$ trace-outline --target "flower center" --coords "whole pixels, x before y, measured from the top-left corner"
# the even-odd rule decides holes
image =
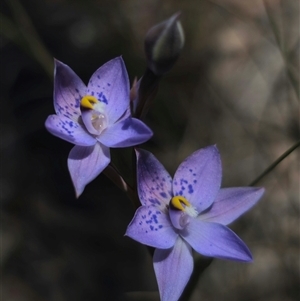
[[[107,126],[106,117],[104,114],[96,112],[99,114],[93,114],[91,120],[92,124],[95,129],[95,130],[100,131],[102,132],[106,127]]]
[[[170,206],[172,209],[176,209],[184,212],[188,215],[192,217],[194,217],[198,216],[198,211],[189,203],[187,199],[182,196],[176,196],[172,198],[170,202]]]
[[[194,218],[198,216],[198,212],[197,211],[187,200],[187,199],[182,196],[175,196],[170,200],[169,207],[169,216],[173,226],[177,229],[181,230],[185,228],[190,222],[191,218]]]
[[[101,102],[95,97],[90,95],[86,95],[81,99],[80,103],[82,115],[82,119],[87,129],[91,134],[98,135],[108,126],[108,121],[105,112],[105,104]]]
[[[99,102],[95,97],[90,95],[87,95],[85,96],[81,99],[80,106],[87,109],[94,109],[94,105],[98,103]]]

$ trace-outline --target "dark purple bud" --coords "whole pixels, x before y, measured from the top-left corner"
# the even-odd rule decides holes
[[[149,30],[146,36],[145,43],[145,50],[147,58],[148,68],[156,75],[160,76],[167,72],[172,68],[178,57],[184,45],[184,32],[180,22],[178,19],[181,13],[177,13],[165,21],[156,25]]]

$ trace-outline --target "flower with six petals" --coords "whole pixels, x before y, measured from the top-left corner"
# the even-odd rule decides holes
[[[138,193],[142,206],[137,210],[133,219],[127,228],[126,235],[141,243],[155,248],[153,259],[154,268],[162,301],[174,301],[178,300],[192,273],[193,265],[192,249],[203,255],[207,256],[246,262],[253,260],[250,251],[241,239],[231,230],[226,226],[254,205],[260,198],[264,192],[263,188],[242,187],[220,189],[221,183],[221,162],[219,152],[215,146],[209,146],[195,152],[180,164],[173,179],[161,164],[150,152],[143,150],[137,150],[137,177]]]
[[[130,116],[129,97],[129,81],[125,65],[121,57],[117,57],[103,65],[92,75],[87,86],[82,81],[74,72],[71,68],[59,61],[55,60],[54,106],[56,114],[48,116],[45,125],[49,132],[58,137],[75,144],[70,153],[68,159],[68,167],[78,197],[82,193],[86,185],[99,175],[110,162],[109,147],[127,147],[140,144],[148,140],[152,135],[152,131],[141,121]]]

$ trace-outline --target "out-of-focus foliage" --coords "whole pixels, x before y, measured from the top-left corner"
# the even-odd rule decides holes
[[[50,135],[44,128],[45,118],[53,112],[52,95],[52,56],[72,67],[85,82],[96,68],[115,56],[123,55],[132,81],[143,74],[146,64],[143,48],[145,33],[151,27],[181,10],[181,20],[185,33],[185,46],[176,65],[161,82],[158,96],[145,121],[154,130],[154,138],[144,147],[153,152],[172,174],[179,163],[193,151],[209,144],[217,144],[222,156],[223,168],[223,186],[246,186],[287,149],[299,139],[299,2],[294,0],[260,0],[250,1],[228,0],[165,0],[128,1],[4,0],[1,6],[1,171],[2,299],[8,301],[73,300],[123,300],[123,292],[150,290],[157,290],[149,255],[143,247],[123,236],[134,211],[125,195],[120,192],[102,175],[89,185],[81,197],[76,201],[67,169],[67,156],[72,146]],[[289,301],[299,299],[299,149],[293,153],[259,184],[266,187],[265,197],[254,209],[232,226],[253,252],[254,262],[250,264],[215,261],[201,278],[191,300],[240,300]]]

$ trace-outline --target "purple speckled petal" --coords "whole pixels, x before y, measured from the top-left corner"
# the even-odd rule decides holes
[[[94,96],[100,101],[107,105],[106,110],[108,117],[109,124],[113,124],[124,114],[127,109],[129,105],[129,81],[127,71],[123,60],[120,56],[116,58],[111,60],[100,67],[92,76],[88,84],[87,94]]]
[[[61,115],[60,116],[54,115],[49,115],[46,121],[45,125],[48,131],[52,134],[60,138],[72,143],[76,145],[88,146],[94,145],[97,141],[94,137],[89,134],[81,125],[71,119],[68,118]]]
[[[112,125],[105,129],[97,139],[103,144],[109,147],[127,147],[137,145],[145,142],[150,139],[153,134],[151,130],[141,121],[137,119],[133,118],[128,118]]]
[[[220,224],[201,221],[199,218],[192,219],[185,229],[181,231],[180,235],[191,245],[194,250],[203,255],[211,257],[215,257],[223,259],[228,259],[238,261],[246,261],[244,262],[252,261],[252,256],[248,248],[242,240],[231,230],[225,226]]]
[[[176,171],[173,182],[173,192],[174,196],[179,195],[183,196],[196,208],[199,213],[209,207],[213,202],[220,188],[221,182],[221,162],[218,150],[215,146],[208,146],[210,147],[203,148],[195,152],[182,162]]]
[[[85,95],[86,91],[86,86],[82,81],[70,67],[55,59],[54,99],[54,105],[57,116],[58,115],[70,118],[77,121],[80,114],[80,104],[81,98]]]
[[[87,147],[77,146],[73,147],[69,155],[68,160],[68,166],[69,170],[75,189],[77,197],[79,197],[83,191],[86,185],[98,176],[110,162],[110,156],[109,149],[97,142],[94,146]]]
[[[131,109],[129,104],[125,112],[124,113],[117,122],[123,121],[124,120],[128,118],[129,117],[131,117]]]
[[[138,192],[140,200],[143,205],[154,205],[160,207],[162,211],[169,203],[172,197],[172,178],[159,161],[155,158],[153,154],[145,150],[140,149],[136,151],[137,159],[137,182]]]
[[[153,260],[154,268],[158,284],[160,295],[161,301],[177,301],[181,295],[185,287],[189,280],[193,270],[193,259],[191,247],[183,240],[180,238],[178,238],[173,248],[165,250],[156,249],[154,253]]]
[[[219,224],[227,225],[236,219],[241,215],[254,206],[264,193],[264,188],[248,187],[238,187],[236,188],[225,188],[220,190],[211,208],[205,213],[200,215],[199,217],[202,221],[221,223]]]
[[[142,206],[138,208],[133,219],[127,228],[126,235],[135,240],[141,243],[152,247],[157,248],[165,249],[174,246],[176,239],[178,235],[174,230],[169,219],[168,215],[159,210],[156,206]]]

